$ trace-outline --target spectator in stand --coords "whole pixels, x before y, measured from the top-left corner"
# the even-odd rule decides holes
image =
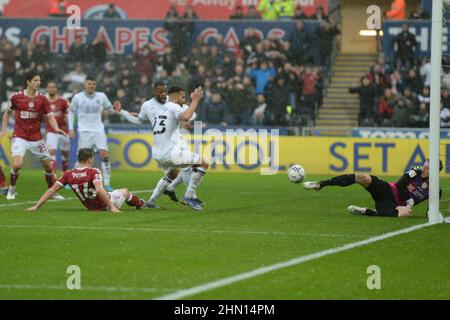
[[[330,22],[327,15],[326,15],[322,6],[320,5],[319,5],[316,10],[316,12],[312,17],[311,15],[310,19],[317,20],[321,22],[321,21],[325,21],[329,23]]]
[[[81,63],[76,63],[75,69],[64,75],[63,80],[67,84],[67,88],[70,92],[71,91],[75,89],[83,88],[83,86],[86,80],[87,76],[83,71],[83,68]]]
[[[278,16],[279,19],[287,19],[291,20],[294,18],[295,14],[295,6],[296,8],[295,0],[279,0],[275,2],[275,6]]]
[[[379,115],[378,113],[379,124],[382,126],[392,126],[393,107],[397,98],[396,97],[392,92],[390,88],[386,88],[383,96],[380,100],[379,107]]]
[[[411,68],[415,66],[415,55],[417,43],[415,35],[409,32],[409,26],[406,22],[402,26],[402,32],[397,35],[394,39],[394,48],[396,52],[396,66],[398,70],[407,69]]]
[[[419,3],[416,7],[415,11],[410,14],[409,17],[410,20],[425,20],[430,19],[430,15],[426,12],[424,10],[423,6],[420,4]]]
[[[278,11],[276,7],[276,1],[274,0],[261,0],[258,6],[258,10],[261,14],[262,19],[265,20],[277,20],[278,18]]]
[[[169,9],[164,18],[165,20],[169,20],[179,18],[180,16],[177,10],[176,6],[177,5],[172,3],[169,8]]]
[[[182,62],[183,58],[187,55],[186,49],[188,46],[193,30],[193,24],[191,23],[185,24],[183,18],[179,17],[180,18],[175,18],[175,21],[166,21],[164,24],[165,29],[169,31],[169,37],[170,41],[173,51],[172,50],[175,63]]]
[[[393,119],[392,117],[394,127],[408,127],[410,126],[410,122],[411,110],[409,106],[403,98],[398,98],[400,99],[397,99],[394,105],[394,110]]]
[[[300,4],[298,4],[295,9],[294,15],[294,19],[299,20],[297,19],[303,20],[312,19],[306,15],[303,11]]]
[[[321,20],[319,29],[317,28],[314,35],[317,43],[316,47],[317,53],[316,51],[315,59],[316,65],[324,66],[326,70],[329,70],[331,65],[331,55],[335,37],[341,32],[334,23],[333,25],[324,20]]]
[[[231,119],[231,124],[236,125],[250,125],[250,118],[253,112],[257,105],[256,96],[252,90],[245,86],[243,81],[236,77],[229,85],[229,107]]]
[[[245,16],[246,19],[257,19],[257,20],[261,19],[261,16],[259,12],[257,11],[255,6],[253,5],[249,5],[248,8],[247,12]]]
[[[286,78],[283,76],[277,76],[274,82],[268,86],[266,95],[268,111],[270,112],[271,116],[271,124],[277,126],[283,126],[288,124],[287,114],[288,106],[290,106],[289,95],[289,90],[286,85]]]
[[[95,37],[95,38],[92,43],[87,49],[87,54],[89,61],[93,63],[95,68],[98,69],[105,64],[106,60],[107,52],[104,36],[100,34]]]
[[[268,110],[267,103],[266,103],[264,95],[258,95],[257,98],[258,105],[257,106],[253,113],[253,124],[258,125],[264,125],[270,122],[270,120],[268,120],[269,115],[268,114]]]
[[[382,96],[385,89],[388,84],[388,78],[384,73],[382,68],[380,64],[375,64],[372,71],[368,73],[368,77],[369,79],[373,84],[377,90],[377,96]]]
[[[86,52],[87,54],[87,47],[83,42],[83,38],[79,36],[77,37],[76,37],[74,41],[70,47],[69,50],[67,57],[68,62],[71,63],[84,62],[87,57]]]
[[[69,7],[69,3],[67,1],[63,0],[49,0],[48,16],[53,17],[63,17],[68,16],[67,9]]]
[[[104,12],[103,17],[105,19],[120,19],[121,17],[119,13],[116,9],[114,4],[110,3],[112,4],[109,4],[107,10]]]
[[[430,108],[430,99],[431,101],[430,94],[430,88],[428,87],[423,87],[422,92],[418,95],[417,100],[418,98],[419,105],[424,104],[425,104],[428,109]]]
[[[153,79],[155,68],[157,56],[154,50],[154,44],[150,44],[145,46],[136,52],[134,58],[135,64],[134,62],[135,68],[139,76],[145,75],[148,79]]]
[[[262,60],[258,69],[257,62],[254,63],[252,68],[248,69],[247,73],[250,78],[255,80],[256,84],[256,95],[264,94],[265,88],[268,82],[275,77],[276,71],[274,67],[269,65],[268,61]]]
[[[444,89],[443,91],[442,89],[441,102],[444,108],[446,108],[450,110],[450,91],[448,89]]]
[[[405,87],[407,87],[411,89],[415,94],[419,94],[422,90],[423,86],[423,82],[417,74],[418,73],[414,70],[416,69],[411,69],[410,71],[409,69],[408,75],[405,80]]]
[[[52,53],[50,51],[48,40],[47,38],[42,38],[39,42],[35,47],[33,52],[32,59],[34,61],[38,64],[46,64],[47,67],[50,61],[52,57]]]
[[[187,5],[186,8],[184,15],[183,13],[183,18],[186,20],[198,20],[199,18],[192,5]]]
[[[396,95],[401,93],[406,87],[405,82],[401,74],[398,70],[395,70],[390,77],[390,81],[392,93]]]
[[[242,6],[238,5],[235,10],[235,11],[230,17],[231,20],[240,20],[245,19],[245,16],[243,11]]]
[[[294,64],[303,65],[307,63],[310,59],[309,52],[309,47],[310,39],[309,35],[304,28],[304,24],[302,20],[296,20],[295,25],[295,29],[292,33],[289,39],[289,43],[292,44],[290,48],[292,57],[292,61]]]
[[[411,124],[413,127],[422,128],[429,128],[429,106],[428,106],[424,103],[420,103],[419,108],[419,110],[411,115]]]
[[[211,99],[205,100],[202,104],[200,110],[199,118],[207,125],[220,125],[225,127],[229,125],[227,123],[230,113],[229,108],[227,104],[223,99],[221,93],[218,91],[213,91],[212,94]]]
[[[417,95],[410,90],[409,88],[405,88],[402,94],[402,96],[405,101],[411,108],[411,110],[417,111],[418,109],[418,102]]]
[[[429,58],[425,58],[422,62],[422,66],[420,68],[420,74],[421,76],[424,80],[424,85],[429,87],[431,84],[431,65],[430,60]]]
[[[303,73],[299,77],[301,89],[301,98],[300,96],[301,104],[304,109],[308,111],[311,116],[311,120],[315,123],[315,119],[317,104],[317,85],[320,78],[318,74],[317,70],[315,70],[311,67],[307,67]]]
[[[440,127],[443,128],[450,128],[450,109],[448,105],[443,104],[441,105],[440,118]],[[447,93],[448,95],[448,91],[447,89]]]
[[[2,73],[2,82],[7,79],[6,78],[14,76],[16,71],[16,61],[19,57],[17,56],[17,52],[13,44],[13,43],[8,40],[6,40],[4,44],[2,49],[0,51],[0,62],[1,60],[3,64]]]
[[[385,15],[387,19],[396,20],[405,20],[406,18],[406,4],[405,0],[393,0],[389,11],[387,11]]]
[[[349,88],[349,93],[358,93],[360,100],[360,108],[359,112],[358,121],[360,125],[367,119],[375,119],[374,104],[376,94],[376,90],[369,78],[366,76],[361,79],[361,85],[358,87],[353,87]]]

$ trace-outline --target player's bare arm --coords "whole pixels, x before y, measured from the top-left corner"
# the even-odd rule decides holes
[[[49,123],[51,126],[55,131],[56,132],[65,136],[66,136],[66,134],[64,130],[60,129],[58,125],[56,120],[52,114],[50,114],[49,113],[48,118]]]
[[[200,101],[203,97],[203,91],[202,87],[197,87],[194,91],[190,96],[192,101],[188,109],[184,112],[180,114],[178,118],[180,122],[189,121],[194,113],[197,109]]]
[[[2,120],[2,128],[0,134],[0,141],[7,133],[7,128],[10,117],[12,113],[12,111],[10,110],[6,110],[3,115]]]
[[[113,205],[109,196],[105,189],[103,187],[103,183],[100,181],[94,181],[94,186],[95,186],[98,197],[107,205],[108,210],[115,213],[120,213],[120,210],[118,209]]]
[[[55,183],[52,187],[45,192],[36,204],[36,205],[27,209],[26,211],[36,211],[50,199],[60,190],[63,188],[57,183]]]

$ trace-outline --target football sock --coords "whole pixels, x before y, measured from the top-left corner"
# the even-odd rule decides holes
[[[50,188],[51,188],[55,182],[54,172],[53,174],[53,172],[47,173],[49,172],[45,172],[45,179],[47,183],[49,189]]]
[[[332,178],[328,180],[320,181],[319,183],[321,187],[330,186],[340,186],[344,187],[349,186],[355,183],[355,174],[344,174],[346,175],[337,176]]]
[[[206,173],[205,169],[201,167],[197,167],[193,168],[192,173],[188,187],[185,194],[185,198],[188,199],[194,198],[196,190],[200,184],[202,180],[202,179]]]
[[[190,186],[189,185],[190,180],[192,172],[192,168],[188,169],[190,170],[183,170],[182,173],[183,181],[186,187]]]
[[[171,183],[173,181],[166,176],[165,176],[159,180],[156,187],[153,192],[149,200],[149,201],[153,205],[156,200],[167,188]]]
[[[136,197],[138,196],[132,195],[130,192],[130,196],[128,200],[127,198],[127,202],[126,200],[127,205],[134,207],[141,207],[143,205],[142,201],[138,198]]]
[[[177,176],[167,188],[168,191],[173,192],[178,185],[183,182],[183,176],[181,171]]]
[[[6,178],[4,174],[3,168],[0,165],[0,188],[5,188],[6,186]]]
[[[366,208],[365,213],[365,215],[370,216],[378,216],[378,214],[376,210],[374,210]]]
[[[13,187],[15,187],[17,181],[19,177],[19,170],[17,173],[12,170],[14,169],[11,169],[10,174],[10,185]]]
[[[110,186],[111,166],[109,158],[103,158],[101,162],[101,168],[104,180],[104,185],[106,186]]]

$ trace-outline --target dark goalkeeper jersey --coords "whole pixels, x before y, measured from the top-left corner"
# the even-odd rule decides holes
[[[414,166],[407,172],[395,183],[390,183],[390,185],[396,201],[399,206],[405,206],[407,200],[412,199],[414,200],[414,205],[421,203],[429,198],[429,178],[421,178],[422,172],[422,166]]]

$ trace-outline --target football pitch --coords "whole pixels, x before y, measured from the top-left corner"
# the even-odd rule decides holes
[[[306,191],[299,185],[289,183],[285,174],[272,176],[208,173],[198,191],[198,195],[205,203],[203,212],[197,213],[162,196],[158,203],[166,210],[134,210],[125,205],[120,214],[87,212],[71,191],[65,190],[61,193],[67,200],[49,202],[37,213],[24,212],[46,190],[42,171],[24,170],[18,183],[16,200],[8,203],[3,196],[0,201],[0,299],[289,299],[450,299],[450,225],[426,226],[426,203],[415,208],[415,216],[409,219],[377,218],[349,215],[346,210],[348,205],[372,206],[370,195],[357,185],[346,188],[327,188],[320,192]],[[113,172],[113,187],[127,187],[147,200],[161,173]],[[71,274],[66,272],[69,266],[79,266],[81,290],[69,290],[66,285]],[[379,268],[379,289],[368,289],[368,283],[372,275],[370,265]],[[180,186],[176,193],[181,197],[185,186]],[[308,180],[320,178],[308,176]]]

